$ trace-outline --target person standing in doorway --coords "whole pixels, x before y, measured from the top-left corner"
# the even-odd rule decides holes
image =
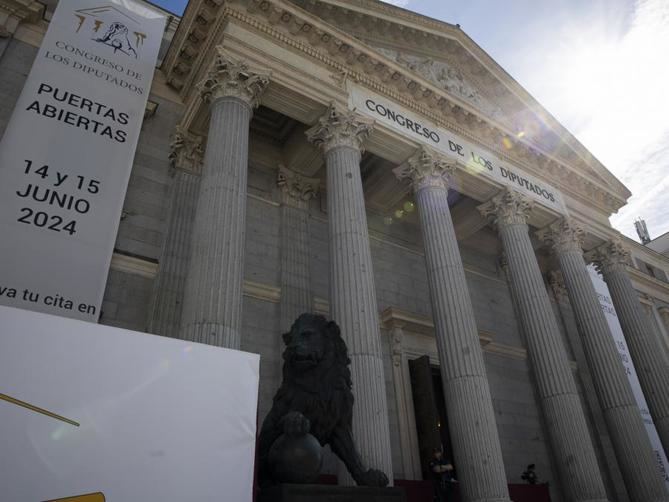
[[[455,478],[453,464],[443,456],[443,451],[439,448],[433,449],[433,456],[429,463],[429,467],[432,474],[435,485],[435,500],[438,502],[451,502],[454,498],[454,485],[457,481]]]

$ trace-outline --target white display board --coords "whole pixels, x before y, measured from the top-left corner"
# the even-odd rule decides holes
[[[535,200],[541,204],[561,214],[566,214],[566,207],[561,193],[554,187],[499,159],[497,155],[441,127],[397,104],[360,86],[348,82],[349,107],[373,119],[378,123],[389,127],[404,135],[437,151],[474,175],[486,177],[504,186],[509,186]]]
[[[589,265],[588,269],[601,306],[607,320],[609,327],[622,361],[636,401],[639,408],[658,463],[658,467],[665,481],[668,490],[669,488],[669,464],[640,385],[614,306],[606,283],[593,265]]]
[[[0,306],[0,439],[0,501],[35,502],[89,494],[102,494],[107,502],[153,501],[167,502],[252,501],[259,376],[259,355],[236,351]],[[87,500],[103,500],[92,495]]]
[[[165,24],[164,15],[128,0],[60,0],[0,144],[0,304],[91,321],[97,321],[133,160]]]

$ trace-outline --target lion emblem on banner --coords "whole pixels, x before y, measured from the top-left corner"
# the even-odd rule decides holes
[[[128,37],[129,30],[123,23],[116,21],[111,24],[104,35],[100,38],[94,39],[96,41],[112,47],[115,53],[119,51],[127,55],[137,58],[137,53],[135,49],[132,45]]]

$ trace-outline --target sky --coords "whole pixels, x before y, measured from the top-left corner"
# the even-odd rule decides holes
[[[627,236],[638,240],[633,222],[639,217],[646,220],[651,239],[669,231],[669,65],[669,0],[431,0],[394,0],[389,3],[453,24],[459,24],[463,30],[559,121],[633,193],[627,205],[611,217],[612,225]],[[185,0],[153,0],[178,14],[185,4]]]

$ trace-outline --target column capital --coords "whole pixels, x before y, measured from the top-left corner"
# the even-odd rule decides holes
[[[447,161],[437,153],[425,147],[420,147],[413,155],[402,164],[394,169],[393,172],[399,180],[409,178],[415,192],[428,187],[440,188],[446,190],[448,189],[448,176],[453,173],[455,166]]]
[[[326,153],[330,150],[337,147],[348,147],[353,148],[362,152],[364,142],[367,138],[373,129],[374,121],[361,116],[354,111],[342,110],[338,110],[334,105],[330,105],[325,114],[321,116],[316,124],[305,132],[308,140],[322,149]]]
[[[307,177],[295,171],[291,170],[281,164],[278,166],[277,179],[277,184],[282,191],[284,202],[296,204],[302,204],[315,197],[319,189],[320,179]]]
[[[202,167],[204,156],[204,147],[203,149],[204,137],[193,134],[178,125],[170,143],[170,152],[168,158],[171,170],[177,169],[189,172],[195,174],[200,174]]]
[[[624,270],[627,265],[631,263],[630,252],[622,243],[620,239],[614,239],[603,244],[587,252],[585,255],[586,260],[594,264],[598,272],[604,274],[611,271],[618,270]]]
[[[565,252],[574,251],[583,253],[582,247],[584,232],[583,228],[570,218],[561,218],[545,227],[537,231],[536,235],[539,240],[551,246],[554,252],[558,254]]]
[[[526,224],[531,210],[534,204],[534,201],[509,188],[504,188],[500,193],[488,201],[478,206],[477,208],[483,217],[487,218],[492,224],[497,226],[517,224]]]
[[[219,46],[211,68],[202,82],[197,86],[204,101],[209,103],[224,97],[235,97],[245,102],[252,108],[256,108],[259,104],[260,98],[269,82],[269,74],[262,74],[251,71],[245,62],[235,59]]]

